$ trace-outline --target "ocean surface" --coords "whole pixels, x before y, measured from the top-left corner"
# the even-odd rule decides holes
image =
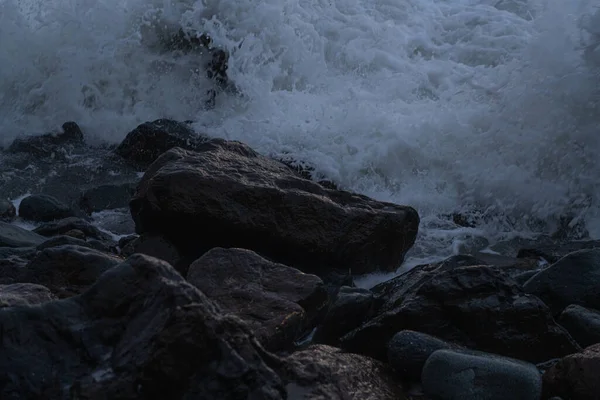
[[[8,145],[16,137],[47,132],[70,120],[78,121],[90,143],[116,143],[141,122],[162,118],[195,121],[195,130],[211,136],[244,141],[262,153],[301,161],[315,168],[315,173],[338,183],[341,187],[383,200],[416,207],[422,219],[420,235],[403,268],[466,250],[470,245],[481,250],[503,240],[553,233],[560,217],[567,215],[571,225],[584,225],[592,238],[600,238],[600,1],[580,0],[219,0],[192,1],[124,0],[0,0],[0,145]],[[213,110],[204,109],[205,91],[213,85],[202,72],[198,55],[179,54],[160,45],[161,38],[175,34],[180,27],[189,32],[205,32],[230,53],[229,76],[242,95],[221,94]],[[449,215],[455,213],[476,218],[476,227],[459,226]]]

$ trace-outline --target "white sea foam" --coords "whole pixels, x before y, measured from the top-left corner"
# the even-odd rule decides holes
[[[517,230],[526,232],[528,218],[549,219],[570,210],[585,220],[592,235],[600,236],[599,188],[600,20],[595,0],[211,0],[200,1],[116,0],[3,0],[0,6],[0,134],[4,145],[16,136],[46,131],[68,120],[78,120],[91,140],[118,141],[139,122],[164,117],[195,120],[197,129],[214,136],[242,140],[266,154],[287,155],[314,165],[317,171],[345,187],[384,200],[415,206],[423,217],[422,231],[414,253],[422,257],[451,253],[467,233],[438,219],[438,214],[476,208],[511,217],[509,226],[504,218],[490,219],[481,234],[493,240]],[[231,54],[229,74],[244,96],[221,96],[214,111],[202,110],[205,91],[211,84],[197,71],[200,62],[193,56],[177,56],[157,50],[156,38],[181,27],[211,33],[217,45],[227,48]]]

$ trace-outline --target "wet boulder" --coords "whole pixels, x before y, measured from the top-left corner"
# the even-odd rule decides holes
[[[115,151],[120,157],[145,169],[147,167],[157,159],[160,155],[169,150],[176,147],[193,150],[197,148],[200,144],[207,140],[207,137],[196,134],[189,124],[179,122],[167,119],[161,119],[150,122],[146,122],[140,125],[127,134],[126,138],[122,141]]]
[[[600,344],[596,344],[585,349],[581,352],[564,357],[556,363],[543,374],[543,389],[544,393],[543,398],[548,398],[552,396],[558,396],[564,399],[591,400],[598,400],[600,392],[600,381],[598,378],[598,371],[600,371]]]
[[[600,248],[596,249],[580,250],[567,255],[555,263],[539,272],[527,281],[523,287],[525,291],[540,298],[549,306],[553,313],[557,315],[568,306],[573,304],[596,309],[600,309]]]
[[[74,122],[70,121],[62,124],[62,132],[53,132],[42,135],[15,139],[12,144],[8,147],[8,152],[15,153],[27,153],[36,156],[49,156],[58,152],[67,150],[83,144],[84,136],[79,126]]]
[[[285,378],[288,399],[365,400],[408,400],[405,392],[394,376],[389,367],[383,363],[364,356],[344,352],[337,348],[324,345],[314,345],[304,350],[295,352],[285,359],[285,366],[282,370],[282,374]]]
[[[0,221],[0,247],[10,247],[14,248],[25,247],[34,247],[42,243],[48,239],[43,236],[15,225]]]
[[[559,316],[558,321],[582,347],[587,347],[600,342],[600,311],[583,307],[576,305],[570,305]]]
[[[327,292],[320,278],[314,275],[305,274],[293,268],[271,262],[248,250],[215,248],[211,250],[191,264],[187,277],[188,281],[199,289],[208,297],[220,305],[224,312],[231,313],[239,317],[249,325],[258,339],[268,350],[279,351],[292,348],[294,342],[313,329],[326,306],[328,301]]]
[[[0,398],[54,398],[132,399],[202,399],[206,400],[247,399],[281,400],[285,398],[285,388],[280,378],[268,365],[269,356],[260,346],[243,322],[236,318],[223,315],[219,307],[186,281],[167,263],[141,255],[136,255],[106,272],[94,285],[81,295],[32,307],[10,307],[0,310],[0,329],[3,333],[0,349]]]
[[[541,376],[535,365],[517,360],[486,353],[463,350],[438,350],[429,357],[423,369],[422,382],[424,391],[431,399],[457,400],[468,399],[505,400],[510,393],[510,399],[519,400],[535,400],[540,398],[542,391],[542,381]]]
[[[376,201],[367,197],[344,191],[327,189],[315,182],[304,179],[286,165],[257,153],[246,145],[238,142],[215,139],[205,143],[194,152],[178,149],[169,150],[156,160],[146,172],[130,205],[137,233],[159,232],[172,242],[184,255],[197,258],[210,249],[216,247],[234,247],[250,249],[271,260],[318,275],[334,269],[360,274],[378,270],[395,271],[414,242],[418,228],[419,218],[417,212],[411,207]]]
[[[36,194],[25,197],[21,202],[19,206],[19,216],[24,219],[36,222],[47,222],[75,216],[75,212],[71,208],[54,197],[43,194]]]
[[[572,353],[579,348],[567,332],[555,322],[549,309],[540,299],[524,292],[519,285],[508,276],[488,266],[455,266],[442,264],[436,268],[429,266],[415,269],[373,289],[384,301],[376,316],[342,338],[342,347],[348,350],[382,359],[386,358],[386,345],[395,333],[402,330],[413,330],[437,336],[441,339],[470,348],[533,362],[540,362]]]
[[[60,246],[47,248],[39,252],[25,267],[19,279],[20,282],[25,282],[41,284],[47,287],[60,298],[69,297],[80,293],[93,284],[104,272],[122,262],[120,258],[85,247],[73,245],[64,245]]]

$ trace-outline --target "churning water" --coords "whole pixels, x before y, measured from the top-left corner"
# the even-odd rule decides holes
[[[162,117],[196,121],[195,129],[213,136],[244,141],[265,154],[293,157],[314,166],[316,171],[346,188],[383,200],[415,206],[422,216],[421,232],[414,254],[420,258],[451,254],[466,237],[481,236],[489,240],[547,230],[557,216],[568,214],[585,223],[592,236],[600,237],[600,15],[597,1],[583,0],[210,0],[199,1],[119,0],[0,0],[0,144],[7,144],[16,136],[45,132],[68,120],[77,120],[91,141],[119,142],[138,123]],[[243,95],[221,95],[214,110],[203,110],[206,89],[211,86],[199,69],[198,57],[167,51],[159,45],[161,36],[174,34],[179,28],[210,33],[215,43],[231,53],[229,75]],[[488,216],[478,228],[459,227],[441,214],[475,212]],[[548,226],[532,224],[532,220],[547,222]]]

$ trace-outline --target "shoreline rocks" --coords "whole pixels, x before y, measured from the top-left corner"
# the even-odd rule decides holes
[[[503,399],[508,391],[516,399],[539,398],[542,371],[544,397],[597,399],[596,379],[600,327],[595,306],[597,278],[595,242],[559,242],[555,236],[537,244],[532,241],[506,243],[503,255],[483,253],[461,254],[433,264],[422,265],[370,289],[353,287],[353,275],[378,271],[395,271],[414,242],[420,222],[416,210],[336,189],[332,183],[310,181],[310,171],[259,154],[245,144],[195,134],[189,124],[163,119],[139,125],[120,146],[106,151],[110,160],[65,176],[63,183],[28,191],[56,196],[44,204],[57,206],[31,231],[0,221],[0,392],[0,398],[42,398],[227,400],[250,399],[423,400],[475,398],[483,400]],[[81,143],[77,135],[58,145],[47,138],[36,139],[44,152]],[[88,214],[81,218],[53,212],[67,209]],[[12,221],[10,206],[0,206],[8,221]],[[142,179],[136,178],[137,169],[146,169]],[[118,214],[116,223],[104,218]],[[468,250],[476,252],[484,241]],[[127,205],[132,217],[121,211]]]

